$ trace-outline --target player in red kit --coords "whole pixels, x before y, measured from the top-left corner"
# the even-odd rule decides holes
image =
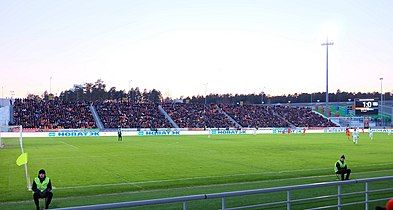
[[[349,129],[347,126],[346,131],[346,135],[348,139],[349,141],[350,139],[351,134]]]

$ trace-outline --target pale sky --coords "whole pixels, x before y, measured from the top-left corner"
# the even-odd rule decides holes
[[[364,92],[380,90],[380,77],[384,78],[383,83],[384,91],[393,91],[393,0],[345,1],[247,0],[232,1],[228,0],[185,1],[109,0],[61,0],[31,1],[1,0],[0,5],[0,84],[3,88],[4,97],[8,97],[13,90],[16,97],[24,97],[29,93],[40,94],[49,89],[50,79],[52,75],[52,91],[56,94],[77,84],[92,82],[101,77],[109,87],[115,86],[119,89],[126,89],[130,86],[150,89],[155,88],[161,90],[164,95],[174,97],[205,94],[205,83],[207,83],[207,93],[251,93],[286,94],[298,92],[325,92],[326,48],[320,45],[328,37],[335,44],[329,48],[329,93],[338,90]]]

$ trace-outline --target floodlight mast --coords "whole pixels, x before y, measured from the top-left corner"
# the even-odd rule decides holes
[[[381,84],[381,94],[380,107],[379,114],[380,112],[381,121],[381,125],[382,127],[384,123],[383,118],[382,112],[383,106],[383,87],[382,85],[383,79],[382,77],[380,78]]]
[[[329,94],[328,91],[328,49],[329,45],[333,45],[335,43],[333,42],[329,42],[327,38],[326,42],[321,44],[321,46],[326,46],[326,90],[325,109],[326,115],[328,118],[328,104],[329,100],[328,95]]]

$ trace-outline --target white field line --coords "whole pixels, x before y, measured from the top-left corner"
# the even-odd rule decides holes
[[[140,187],[142,187],[140,185],[151,183],[156,183],[173,182],[180,181],[195,180],[200,179],[219,178],[223,178],[234,177],[252,175],[274,174],[287,173],[295,172],[308,171],[318,171],[328,169],[333,169],[330,167],[328,168],[320,168],[310,169],[296,170],[292,170],[273,172],[251,173],[238,174],[234,174],[218,176],[213,176],[193,177],[185,178],[173,179],[153,180],[149,181],[131,182],[112,183],[104,184],[98,184],[79,186],[73,186],[57,187],[54,189],[77,189],[81,188],[102,187],[113,186],[130,185],[134,185]],[[385,163],[381,164],[371,164],[368,166],[370,166],[393,165],[393,163]],[[286,178],[290,180],[295,179],[301,179],[305,177],[297,177],[293,178]],[[333,175],[323,175],[321,176],[313,176],[314,178],[317,177],[322,177],[331,176]],[[286,180],[284,179],[273,179],[276,180]],[[385,170],[381,170],[379,171],[383,171]],[[391,170],[386,170],[389,171]],[[376,171],[371,171],[374,172]]]
[[[8,176],[8,190],[11,190],[12,189],[11,184],[11,178],[10,174],[12,174],[11,171],[11,165],[9,165],[8,170],[9,175]]]
[[[89,155],[85,155],[83,156],[70,156],[54,157],[51,156],[47,157],[42,157],[42,159],[49,160],[66,159],[84,158],[82,159],[86,158],[100,158],[117,157],[125,157],[120,155],[115,156],[117,155],[111,156],[99,156]]]
[[[302,177],[284,178],[280,179],[264,180],[257,181],[237,182],[229,183],[217,184],[203,185],[187,187],[178,187],[165,189],[161,189],[143,190],[137,191],[121,192],[117,193],[99,194],[95,195],[79,196],[72,196],[66,197],[56,198],[56,200],[65,200],[75,198],[82,198],[80,197],[86,198],[108,196],[126,195],[150,192],[155,192],[165,190],[174,190],[187,189],[208,188],[214,186],[227,186],[243,184],[258,183],[273,182],[277,182],[291,180],[299,180],[304,179],[304,180],[317,178],[330,177],[335,177],[333,173],[328,175],[322,175],[312,176]],[[389,171],[393,171],[393,169],[387,169],[385,170],[368,171],[355,173],[355,174],[359,175],[360,174],[369,174],[373,173]],[[29,203],[32,201],[30,200],[27,200],[23,201],[16,201],[6,202],[2,204],[6,204],[4,205],[16,204]],[[60,189],[67,189],[65,188],[58,188],[52,187],[57,190]],[[100,186],[102,185],[98,185],[96,186]],[[2,203],[0,203],[0,207],[1,205]]]
[[[326,175],[318,175],[312,176],[300,177],[284,178],[267,180],[253,181],[237,182],[229,183],[215,184],[203,185],[187,187],[179,187],[164,189],[159,189],[145,190],[139,191],[123,192],[119,193],[101,194],[104,195],[109,195],[128,194],[134,194],[144,192],[151,192],[165,190],[187,189],[206,188],[214,186],[227,186],[243,184],[259,183],[272,182],[277,182],[291,180],[300,180],[305,179],[303,180],[318,178],[329,177],[333,177],[335,178],[334,174],[330,174]],[[384,170],[370,171],[355,173],[358,174],[369,174],[378,172],[393,171],[393,169],[388,169]],[[96,196],[100,196],[98,195],[93,195]]]
[[[93,155],[75,156],[63,156],[59,157],[47,156],[43,156],[40,158],[49,160],[56,159],[65,159],[82,158],[100,158],[117,157],[124,157],[124,155],[119,155],[113,154],[111,155],[104,155],[106,156],[100,155]],[[142,154],[137,155],[133,154],[132,157],[142,157],[147,156]],[[157,154],[162,154],[160,153],[154,153]]]
[[[141,186],[137,184],[139,183],[134,182],[133,184],[133,182],[129,182],[129,180],[128,180],[124,177],[117,173],[112,173],[115,175],[119,178],[123,180],[124,181],[126,181],[123,183],[130,183],[130,185],[133,185],[141,189],[141,190],[145,189]],[[110,174],[111,172],[111,171],[105,168],[105,170],[109,172]]]
[[[79,149],[79,147],[73,145],[60,140],[60,142],[67,145],[72,147],[76,149]]]
[[[42,157],[42,158],[47,160],[58,159],[67,159],[84,158],[100,158],[117,157],[124,157],[124,155],[109,155],[105,156],[91,155],[87,155],[85,156],[77,156],[79,157],[74,156],[70,156],[54,157]],[[132,157],[136,157],[134,156],[136,155],[132,156]]]

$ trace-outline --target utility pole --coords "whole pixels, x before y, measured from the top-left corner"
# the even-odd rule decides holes
[[[204,104],[204,108],[203,115],[204,113],[203,117],[204,115],[204,121],[205,125],[204,126],[206,130],[207,126],[207,123],[206,125],[207,121],[206,113],[207,99],[207,89],[208,83],[206,83],[204,84],[205,88],[205,97]]]
[[[264,85],[261,95],[261,102],[262,106],[264,103],[264,99],[265,91],[266,87]]]
[[[206,83],[204,84],[205,88],[205,98],[204,103],[206,107],[207,101],[207,87],[208,83]]]
[[[132,92],[131,90],[131,86],[132,80],[129,80],[128,85],[128,90],[129,88],[128,93],[128,100],[129,98],[128,102],[131,102],[131,99],[133,103],[134,101],[132,95],[133,90]]]

